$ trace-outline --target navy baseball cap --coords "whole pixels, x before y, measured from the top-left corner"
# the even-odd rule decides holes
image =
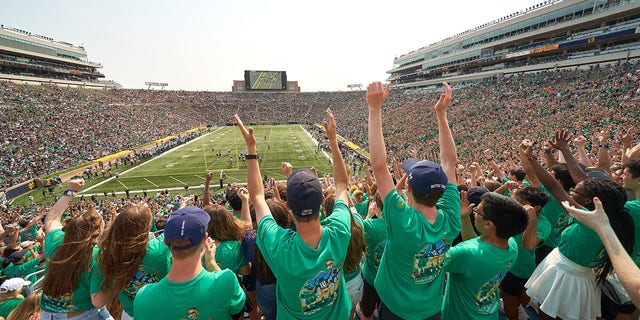
[[[482,195],[490,191],[486,188],[481,186],[475,186],[468,189],[467,194],[467,198],[470,204],[471,203],[476,205],[476,206],[480,204]]]
[[[21,250],[14,252],[8,256],[7,261],[14,263],[20,261],[25,255],[27,251],[27,249],[22,249],[24,250]]]
[[[201,243],[207,231],[210,218],[209,214],[197,207],[191,206],[187,206],[176,211],[170,215],[165,225],[164,230],[165,243],[171,250],[185,250],[193,247]],[[179,239],[186,240],[185,244],[178,246],[176,245],[172,246],[171,243],[175,240],[181,240]]]
[[[286,191],[287,199],[287,203],[292,212],[297,216],[309,216],[319,211],[320,206],[322,202],[322,188],[320,182],[313,173],[305,169],[300,169],[292,172],[287,181],[287,187]]]
[[[426,160],[421,161],[414,158],[406,159],[402,164],[402,168],[408,175],[408,181],[411,187],[417,191],[420,194],[427,198],[434,197],[439,197],[445,191],[448,181],[448,179],[441,166],[437,163]],[[442,192],[439,194],[432,194],[433,191],[438,191],[438,190]]]

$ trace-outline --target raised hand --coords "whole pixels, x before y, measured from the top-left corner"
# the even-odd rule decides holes
[[[249,198],[249,193],[247,189],[243,187],[241,188],[239,188],[237,193],[239,198],[244,202],[248,202]]]
[[[445,91],[440,97],[434,108],[436,112],[444,112],[450,103],[452,99],[452,90],[449,85],[445,82],[443,82],[443,84]]]
[[[605,129],[607,130],[603,130],[596,135],[596,139],[597,139],[599,145],[605,145],[609,143],[609,129]]]
[[[327,107],[326,112],[326,113],[329,119],[329,122],[325,121],[323,123],[327,136],[330,141],[333,141],[337,139],[337,131],[335,119],[330,109],[328,108]]]
[[[532,219],[536,217],[537,215],[535,208],[530,205],[523,205],[524,208],[529,217],[529,219]]]
[[[569,146],[568,142],[570,138],[570,136],[567,130],[563,129],[556,131],[555,136],[555,142],[550,140],[550,144],[555,148],[559,150],[566,150],[570,147]]]
[[[471,203],[469,203],[466,191],[462,190],[461,192],[460,190],[460,202],[461,208],[460,213],[461,217],[469,216],[473,210],[475,206],[475,204]]]
[[[206,176],[205,181],[208,182],[212,181],[213,177],[213,172],[209,171],[211,172],[207,172]]]
[[[623,147],[628,148],[630,148],[632,145],[634,136],[633,127],[631,127],[627,130],[626,134],[621,131],[620,135],[620,139],[623,146]]]
[[[595,206],[595,210],[591,211],[585,211],[580,208],[576,208],[570,205],[568,201],[563,201],[562,204],[569,214],[583,224],[597,232],[601,228],[609,225],[609,221],[608,217],[605,212],[602,203],[598,197],[593,198],[593,202]]]
[[[287,179],[292,172],[292,166],[290,163],[286,162],[282,162],[281,165],[281,171]],[[317,177],[317,172],[316,175]],[[315,169],[314,167],[313,169]]]
[[[533,145],[533,143],[528,139],[523,139],[519,145],[518,148],[519,152],[527,156],[531,156]]]
[[[248,147],[252,146],[255,147],[256,145],[256,140],[254,135],[254,131],[251,127],[247,129],[240,118],[236,113],[234,117],[237,123]]]
[[[370,110],[376,111],[380,111],[382,104],[387,97],[390,89],[390,84],[387,84],[384,88],[381,82],[373,82],[367,86],[366,100]]]
[[[580,135],[574,139],[574,144],[578,147],[583,148],[585,147],[587,143],[587,139],[584,136]]]

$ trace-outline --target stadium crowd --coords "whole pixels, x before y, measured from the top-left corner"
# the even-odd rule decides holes
[[[157,193],[72,199],[82,190],[83,180],[68,181],[67,189],[54,206],[9,207],[1,209],[2,271],[5,279],[0,289],[0,316],[10,319],[38,295],[27,315],[49,319],[77,317],[81,319],[236,318],[294,319],[371,319],[497,319],[500,311],[509,319],[526,319],[528,306],[535,306],[541,319],[633,319],[638,318],[638,274],[640,203],[640,146],[635,138],[640,116],[640,83],[635,62],[612,66],[543,72],[465,84],[434,97],[433,91],[411,92],[390,91],[379,83],[369,85],[365,98],[362,92],[287,94],[243,94],[170,91],[119,90],[107,92],[0,84],[3,154],[0,172],[5,186],[103,155],[126,149],[203,124],[225,125],[233,114],[247,145],[248,187],[229,185],[222,196],[209,193],[210,174],[201,197]],[[282,123],[302,120],[324,124],[324,130],[309,129],[324,150],[331,153],[334,170],[331,180],[283,163],[286,186],[262,178],[256,156],[256,140],[243,123]],[[338,141],[338,134],[371,153],[368,161]],[[46,277],[31,275],[45,269]],[[172,146],[157,146],[155,152]]]
[[[104,91],[62,88],[45,85],[39,87],[19,85],[2,82],[0,86],[0,138],[3,156],[0,163],[0,184],[6,188],[34,177],[41,176],[123,150],[132,149],[158,139],[203,125],[223,125],[231,123],[230,114],[239,113],[250,123],[260,124],[298,122],[319,123],[321,111],[329,106],[345,124],[338,134],[367,150],[365,106],[362,102],[362,92],[268,93],[241,93],[131,90],[124,89]],[[504,145],[513,146],[519,132],[534,132],[536,138],[546,137],[553,129],[566,128],[592,138],[596,130],[609,129],[614,144],[621,125],[626,121],[640,120],[640,111],[630,106],[637,105],[638,89],[638,62],[576,70],[561,70],[514,76],[459,85],[452,110],[452,129],[456,134],[461,159],[481,159],[484,146]],[[422,102],[433,95],[430,90],[420,92],[392,91],[387,101],[389,108],[384,110],[386,133],[391,153],[400,159],[413,155],[424,157],[432,156],[435,149],[434,125],[430,121],[413,117],[415,113],[423,108]],[[621,155],[613,154],[617,161]]]

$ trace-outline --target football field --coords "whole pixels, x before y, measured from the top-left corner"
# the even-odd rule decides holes
[[[185,144],[172,149],[157,157],[140,165],[119,173],[118,178],[114,176],[97,184],[84,188],[85,195],[109,193],[113,191],[119,194],[128,189],[132,193],[138,193],[144,190],[151,192],[167,190],[184,190],[185,185],[189,186],[190,192],[197,192],[205,180],[206,172],[210,171],[215,172],[211,183],[214,191],[218,185],[220,178],[224,172],[224,184],[233,183],[245,183],[247,179],[247,166],[238,153],[246,153],[246,145],[238,127],[219,127]],[[329,159],[329,154],[319,151],[314,141],[301,125],[276,125],[274,126],[253,126],[260,158],[261,174],[277,180],[284,180],[280,167],[282,161],[290,162],[294,169],[315,167],[320,175],[333,172]]]

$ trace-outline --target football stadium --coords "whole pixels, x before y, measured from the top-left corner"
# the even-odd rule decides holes
[[[307,91],[292,69],[248,63],[243,72],[230,79],[232,91],[174,90],[167,82],[146,82],[146,89],[129,88],[107,78],[110,66],[88,59],[97,49],[29,31],[29,25],[0,27],[0,319],[581,319],[640,319],[640,156],[640,0],[548,0],[510,13],[389,59],[386,83],[348,84],[349,91]]]

